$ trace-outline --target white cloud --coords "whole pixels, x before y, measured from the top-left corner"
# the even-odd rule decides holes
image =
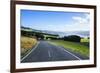
[[[89,18],[90,18],[89,14],[85,14],[84,17],[78,16],[73,16],[72,19],[76,22],[74,23],[81,24],[85,24],[89,23]]]
[[[67,27],[66,31],[85,31],[89,30],[90,26],[90,20],[89,22],[90,16],[89,14],[84,14],[84,16],[74,16],[72,17],[73,23],[73,25],[65,25],[66,29]]]

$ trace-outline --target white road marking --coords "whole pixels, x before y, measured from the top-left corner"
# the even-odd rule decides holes
[[[70,54],[76,58],[80,60],[83,60],[70,52],[62,48],[64,51]]]
[[[26,56],[21,59],[21,61],[24,60],[28,55],[29,57],[29,53],[30,54],[36,49],[40,42],[37,42],[37,44]]]
[[[48,49],[48,54],[50,58],[51,56],[50,51]]]
[[[79,60],[83,60],[82,59],[68,51],[61,47],[55,45],[55,46],[60,48],[64,51],[70,54]]]

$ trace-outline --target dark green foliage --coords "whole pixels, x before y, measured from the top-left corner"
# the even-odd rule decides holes
[[[66,41],[79,42],[80,42],[81,38],[80,36],[75,35],[71,35],[69,36],[65,36],[63,39]]]
[[[21,35],[30,37],[31,36],[35,35],[31,32],[21,30]]]

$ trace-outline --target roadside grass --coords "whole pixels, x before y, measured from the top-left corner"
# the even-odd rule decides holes
[[[50,43],[54,45],[60,46],[65,48],[66,49],[70,50],[71,51],[79,54],[84,56],[89,57],[89,47],[86,46],[81,44],[81,43],[72,42],[68,41],[58,40],[50,40],[52,41],[47,41]]]
[[[34,38],[23,36],[21,36],[21,58],[25,56],[37,43],[37,40]]]

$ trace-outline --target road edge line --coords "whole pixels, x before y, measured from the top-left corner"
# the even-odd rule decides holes
[[[76,58],[80,60],[82,60],[82,59],[70,52],[64,49],[64,51],[70,54]],[[63,48],[62,47],[62,49],[63,49]]]
[[[60,48],[64,50],[66,52],[70,54],[79,60],[83,60],[82,59],[70,52],[64,48],[61,47],[50,43],[50,44]]]
[[[36,49],[40,42],[37,42],[37,44],[26,56],[21,59],[22,62],[28,55],[29,57],[29,53],[30,54]]]

